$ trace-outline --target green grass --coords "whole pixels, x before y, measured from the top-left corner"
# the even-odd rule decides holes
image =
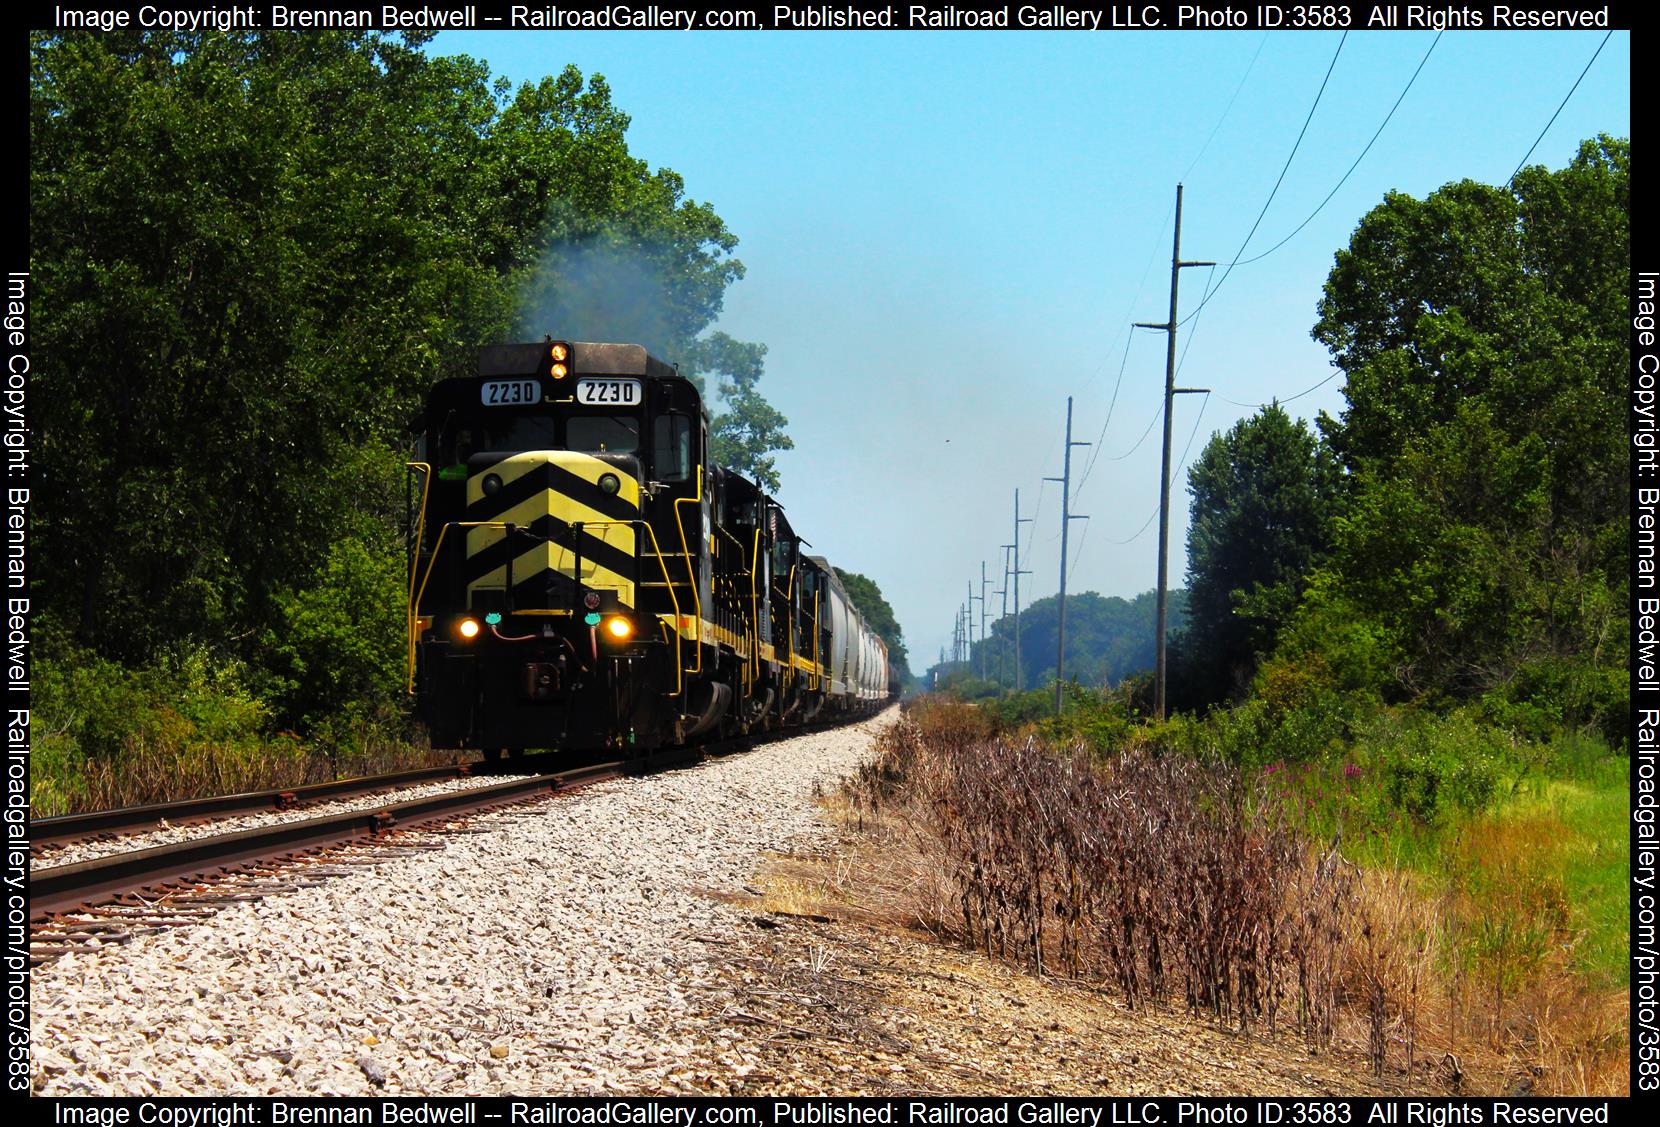
[[[1541,793],[1507,804],[1496,816],[1500,822],[1549,821],[1564,827],[1566,832],[1553,841],[1540,865],[1560,881],[1567,897],[1569,926],[1576,934],[1573,963],[1592,984],[1612,988],[1629,986],[1629,855],[1630,793],[1624,775],[1593,780],[1549,781]]]

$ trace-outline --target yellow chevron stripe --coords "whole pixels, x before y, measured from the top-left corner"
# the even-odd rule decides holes
[[[582,501],[550,488],[498,514],[480,516],[491,521],[526,526],[547,515],[568,524],[583,523],[585,532],[630,557],[637,557],[637,535],[633,526],[615,521]],[[516,454],[470,476],[467,485],[470,504],[479,505],[485,500],[481,483],[486,473],[496,473],[505,485],[546,464],[552,464],[596,485],[600,476],[608,472],[619,478],[619,498],[638,508],[639,484],[632,476],[592,456],[576,452],[560,451]],[[567,545],[537,544],[514,558],[511,569],[514,582],[522,582],[547,569],[573,577],[577,556]],[[616,590],[620,604],[632,608],[636,603],[634,579],[599,566],[584,555],[580,581],[593,588]],[[503,528],[475,527],[467,531],[466,554],[469,559],[498,543],[505,535]],[[493,570],[469,585],[469,595],[482,590],[499,590],[505,586],[509,570],[506,566]]]
[[[619,478],[620,484],[618,496],[623,500],[637,507],[639,503],[639,484],[632,476],[620,470],[615,466],[591,455],[577,452],[561,451],[545,457],[561,468],[597,486],[600,477],[607,473],[613,474]]]
[[[572,577],[576,558],[569,549],[561,545],[541,543],[514,558],[511,571],[515,585],[530,579],[543,571],[553,570]],[[583,556],[580,582],[591,588],[616,591],[620,605],[631,608],[635,605],[635,585],[632,579],[596,565],[589,557]],[[469,595],[482,590],[501,590],[506,586],[508,569],[504,566],[492,570],[469,585]],[[474,529],[473,532],[489,531],[500,532],[492,529]]]
[[[482,480],[487,475],[493,473],[500,477],[504,485],[510,484],[531,470],[545,463],[545,456],[532,453],[512,456],[492,464],[481,471],[470,476],[467,482],[467,500],[469,505],[476,503],[483,499]]]

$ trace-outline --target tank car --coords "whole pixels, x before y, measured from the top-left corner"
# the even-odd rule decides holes
[[[547,340],[482,348],[477,376],[442,380],[431,389],[415,426],[418,438],[411,474],[407,627],[408,686],[435,747],[481,749],[489,756],[535,748],[634,751],[872,711],[890,694],[886,647],[860,617],[826,559],[810,556],[780,504],[740,473],[709,462],[710,421],[698,387],[640,345]]]

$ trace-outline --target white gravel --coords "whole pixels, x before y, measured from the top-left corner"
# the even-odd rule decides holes
[[[527,775],[480,775],[416,785],[392,791],[309,804],[303,808],[261,811],[184,825],[163,824],[160,828],[136,833],[125,833],[115,838],[91,840],[44,847],[31,861],[31,869],[68,865],[109,855],[273,825],[380,807],[453,791],[497,784],[531,776]]]
[[[715,1001],[721,952],[753,915],[714,897],[742,894],[764,852],[803,848],[831,831],[819,822],[814,790],[831,787],[867,754],[873,734],[898,716],[892,711],[857,726],[799,737],[692,769],[592,786],[556,800],[473,819],[471,826],[503,823],[494,833],[445,835],[446,849],[399,858],[299,891],[228,909],[204,924],[141,937],[125,947],[65,955],[33,972],[32,1079],[36,1095],[340,1094],[535,1094],[706,1091],[721,1082],[704,1071],[720,1054],[699,1017]]]

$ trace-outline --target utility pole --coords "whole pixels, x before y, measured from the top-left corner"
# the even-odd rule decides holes
[[[1072,519],[1089,519],[1085,516],[1069,514],[1070,463],[1071,449],[1075,446],[1089,446],[1088,442],[1076,442],[1071,439],[1073,398],[1069,396],[1067,400],[1067,418],[1062,477],[1044,479],[1062,482],[1061,531],[1061,555],[1058,604],[1057,663],[1055,708],[1057,717],[1062,713],[1063,705],[1065,609],[1066,605],[1066,581],[1069,525]]]
[[[1168,322],[1164,323],[1136,323],[1136,327],[1167,331],[1167,357],[1163,417],[1163,448],[1161,466],[1161,497],[1159,515],[1158,569],[1156,621],[1155,717],[1161,720],[1165,717],[1167,677],[1166,650],[1169,497],[1172,426],[1172,401],[1175,394],[1204,392],[1208,389],[1174,387],[1177,342],[1179,270],[1184,267],[1215,266],[1215,262],[1185,261],[1180,260],[1180,245],[1183,187],[1177,184]]]
[[[968,671],[972,671],[974,637],[973,624],[973,604],[976,599],[981,597],[975,595],[973,589],[974,585],[972,579],[968,583],[968,600],[966,604],[966,612],[968,648],[965,654],[965,661],[970,667]]]
[[[979,679],[986,680],[986,640],[989,636],[986,632],[986,584],[990,583],[986,576],[986,562],[983,558],[979,563]]]
[[[1002,589],[992,592],[999,594],[1002,600],[999,622],[1008,617],[1009,559],[1009,545],[1002,546],[1004,554],[1003,569],[1003,584]],[[1000,692],[1007,688],[1006,665],[1006,646],[1000,646],[998,652],[999,658],[998,681]]]
[[[1032,523],[1034,518],[1020,518],[1019,492],[1018,487],[1014,493],[1014,536],[1013,553],[1014,606],[1015,693],[1023,692],[1023,680],[1021,650],[1019,580],[1020,574],[1033,574],[1029,569],[1023,571],[1020,567],[1019,550],[1020,523]]]

